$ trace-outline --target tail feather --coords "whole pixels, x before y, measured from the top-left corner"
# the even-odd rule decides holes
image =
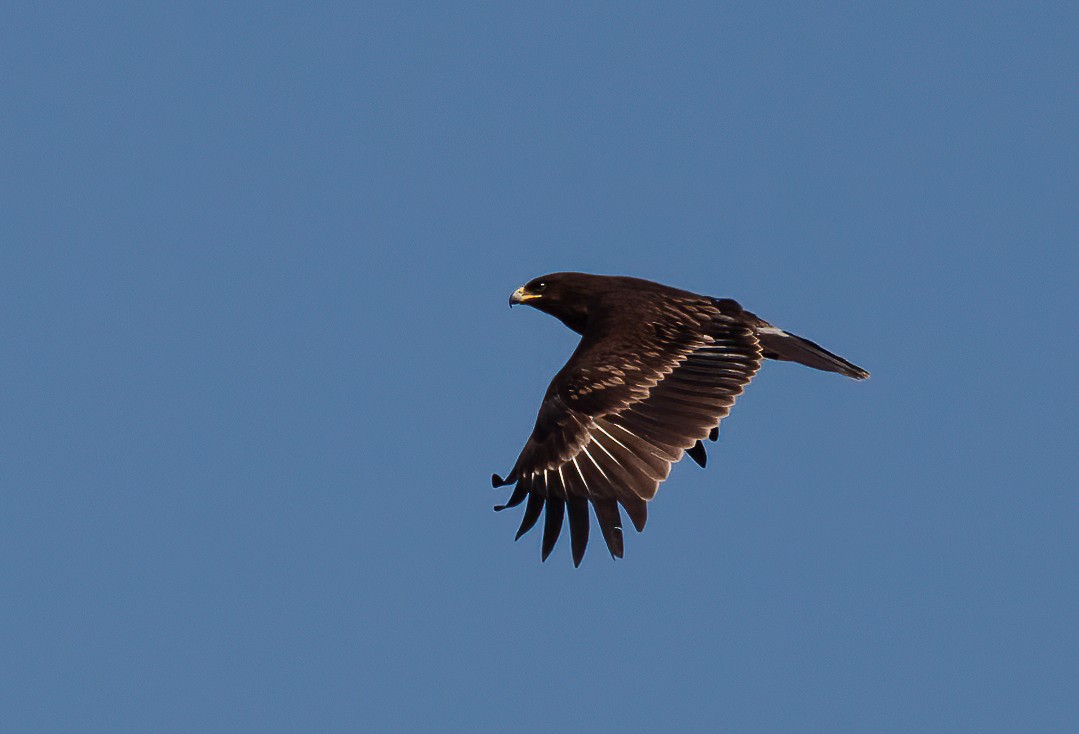
[[[757,328],[757,334],[765,357],[778,360],[795,362],[813,368],[825,371],[834,372],[859,380],[865,379],[871,376],[869,372],[830,352],[814,342],[771,326]]]

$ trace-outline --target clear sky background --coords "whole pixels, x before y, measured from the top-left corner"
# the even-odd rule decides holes
[[[1079,732],[1079,589],[1076,322],[1079,317],[1079,5],[1026,2],[786,3],[6,3],[0,13],[0,337],[0,728],[7,732],[201,732],[392,731]],[[653,503],[646,533],[629,532],[622,562],[596,543],[574,571],[566,541],[541,565],[538,532],[513,543],[520,511],[494,514],[490,472],[507,472],[529,432],[543,391],[576,339],[551,317],[505,306],[511,290],[535,275],[566,269],[640,276],[729,298],[873,371],[865,384],[787,364],[768,363],[725,423],[707,470],[679,463]]]

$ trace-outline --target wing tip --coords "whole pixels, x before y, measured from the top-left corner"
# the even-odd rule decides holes
[[[520,540],[520,538],[524,536],[532,527],[520,527],[516,533],[514,539],[515,542]]]
[[[707,454],[703,443],[699,439],[693,446],[685,451],[701,468],[705,468],[707,463]]]
[[[612,559],[622,559],[624,556],[624,538],[622,529],[619,525],[611,528],[611,535],[609,540],[605,535],[606,545]]]
[[[521,523],[515,536],[515,542],[519,539],[534,527],[546,503],[545,499],[538,494],[534,494],[529,495],[524,514],[523,514]]]
[[[541,546],[541,560],[546,561],[556,545],[561,532],[566,508],[565,501],[555,497],[548,497],[546,503],[543,532]]]
[[[517,481],[516,472],[512,472],[503,479],[499,474],[495,473],[492,474],[491,479],[492,487],[497,488],[513,484]]]

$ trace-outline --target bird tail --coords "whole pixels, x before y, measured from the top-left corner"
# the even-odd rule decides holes
[[[795,362],[815,369],[838,373],[861,381],[871,376],[869,372],[830,352],[814,342],[769,325],[757,328],[757,335],[765,357],[778,360]]]

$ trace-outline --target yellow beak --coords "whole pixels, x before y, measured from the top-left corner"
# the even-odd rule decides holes
[[[526,292],[525,287],[523,286],[515,290],[508,301],[510,306],[527,302],[541,297],[540,294],[530,293]]]

